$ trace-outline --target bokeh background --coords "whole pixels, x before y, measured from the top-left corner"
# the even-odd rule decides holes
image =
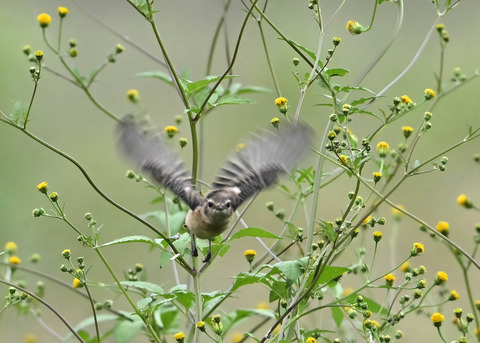
[[[45,11],[54,17],[46,35],[55,43],[58,20],[56,7],[65,5],[70,11],[64,22],[63,39],[65,49],[70,38],[78,40],[79,56],[70,62],[85,74],[104,61],[119,42],[127,48],[115,63],[106,68],[92,87],[92,92],[102,105],[119,116],[139,111],[124,97],[127,89],[138,89],[143,103],[153,120],[160,128],[174,123],[174,116],[183,114],[182,104],[174,90],[157,80],[135,77],[137,73],[164,69],[160,65],[97,22],[89,13],[120,34],[124,35],[157,57],[161,56],[150,27],[125,1],[81,0],[81,7],[74,1],[26,0],[19,2],[2,2],[0,14],[0,110],[8,114],[17,100],[28,104],[33,87],[28,69],[32,65],[21,51],[24,44],[45,51],[44,63],[61,74],[66,74],[59,62],[43,42],[36,16]],[[43,181],[49,182],[49,191],[57,191],[70,220],[87,232],[84,213],[92,212],[97,222],[103,225],[101,241],[137,233],[152,235],[149,231],[107,203],[91,188],[82,175],[73,165],[9,126],[2,124],[0,128],[0,245],[13,240],[19,247],[18,255],[27,266],[30,254],[39,253],[43,259],[34,268],[71,283],[70,276],[60,272],[62,249],[70,248],[75,256],[85,256],[87,265],[93,265],[89,277],[108,284],[113,281],[94,254],[80,246],[74,233],[60,221],[32,218],[33,208],[49,206],[34,186]],[[79,161],[97,185],[114,200],[140,214],[157,209],[159,204],[150,204],[156,194],[125,177],[125,171],[134,166],[117,152],[115,122],[96,108],[79,89],[52,73],[44,72],[31,115],[30,131]],[[479,204],[480,168],[473,160],[474,153],[480,153],[480,143],[475,141],[450,153],[446,172],[431,173],[410,179],[391,198],[434,226],[440,219],[450,222],[452,239],[471,251],[473,247],[474,223],[480,221],[478,213],[460,208],[456,203],[457,196],[464,192]],[[212,37],[223,10],[223,1],[180,1],[156,2],[159,30],[177,70],[189,69],[193,79],[203,78]],[[326,27],[325,49],[329,47],[331,36],[343,39],[330,65],[350,70],[349,75],[337,82],[352,83],[389,37],[396,21],[396,6],[388,2],[380,5],[373,29],[367,34],[352,36],[344,29],[348,19],[368,24],[373,3],[351,1],[330,21],[341,1],[326,1],[322,6]],[[279,114],[273,104],[276,94],[253,94],[254,105],[220,107],[205,118],[203,172],[205,181],[211,181],[217,168],[240,139],[256,129],[268,127],[270,119]],[[479,126],[479,80],[475,79],[442,101],[435,110],[432,130],[420,141],[415,158],[422,160],[462,139],[469,125]],[[397,76],[411,61],[437,17],[431,1],[406,2],[403,27],[390,50],[361,85],[377,92]],[[459,66],[469,76],[480,66],[480,41],[477,33],[480,2],[464,0],[442,20],[451,36],[445,57],[446,73]],[[465,298],[460,271],[444,245],[419,231],[416,223],[405,219],[394,243],[398,261],[407,255],[413,241],[424,241],[427,252],[415,261],[425,265],[429,273],[427,279],[432,280],[437,269],[449,273],[451,285]],[[434,33],[413,68],[370,109],[385,108],[393,97],[408,94],[415,102],[422,100],[424,88],[435,88],[440,55],[438,34]],[[268,14],[289,38],[316,52],[318,29],[306,2],[277,1],[270,3]],[[247,25],[233,73],[240,76],[236,82],[273,88],[256,22],[251,20]],[[135,245],[103,249],[118,274],[140,261],[146,266],[150,281],[169,287],[173,285],[170,268],[158,269],[158,253]],[[204,292],[228,288],[233,275],[248,268],[242,254],[246,248],[262,249],[254,239],[246,239],[231,247],[226,257],[217,259],[203,278]],[[292,75],[294,52],[265,24],[265,33],[282,91],[293,112],[299,97],[298,87]],[[34,318],[19,316],[11,308],[0,316],[0,342],[22,342],[28,332],[36,334],[39,342],[51,342],[52,338]],[[47,287],[46,298],[74,324],[89,315],[89,304],[70,291],[43,279]],[[288,210],[291,205],[277,188],[261,194],[245,217],[248,224],[279,233],[281,225],[263,204],[271,199]],[[347,192],[353,188],[354,181],[345,177],[322,190],[318,216],[332,221],[345,205]],[[231,52],[245,13],[240,2],[234,1],[227,15],[228,40],[220,39],[211,74],[222,74],[226,65],[225,46]],[[322,89],[314,85],[307,95],[301,114],[315,128],[318,138],[323,133],[330,109],[314,105],[325,101]],[[426,319],[412,318],[402,326],[406,341],[436,339],[434,329]],[[408,115],[381,133],[381,138],[394,146],[401,142],[401,125],[417,127],[426,106]],[[378,249],[382,259],[377,268],[378,274],[391,263],[393,233],[389,236],[390,208],[382,206],[377,216],[386,216],[387,224],[383,229],[386,243]],[[246,289],[237,295],[238,299],[225,304],[225,310],[256,306],[268,293],[262,288],[254,294]],[[351,127],[360,140],[379,124],[373,118],[358,116]],[[67,331],[45,308],[41,308],[46,323],[63,334]],[[95,297],[100,300],[119,298],[118,294],[95,288]],[[19,272],[17,276],[33,288],[39,277]],[[180,136],[190,138],[186,122],[180,126]],[[479,271],[472,269],[473,284],[480,282]],[[297,69],[301,75],[309,70],[302,62]],[[460,336],[451,329],[447,341]],[[187,162],[191,158],[187,148],[183,154]],[[6,294],[8,287],[0,286]]]

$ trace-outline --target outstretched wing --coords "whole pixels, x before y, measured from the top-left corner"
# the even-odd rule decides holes
[[[144,132],[129,118],[125,118],[120,122],[119,129],[120,134],[119,143],[125,153],[136,162],[141,169],[151,174],[156,181],[170,190],[187,204],[191,209],[195,209],[204,200],[195,188],[191,181],[190,176],[176,152],[171,150],[163,139],[158,135],[148,135]]]
[[[267,133],[262,136],[258,136],[248,143],[245,148],[238,151],[230,158],[221,170],[219,175],[213,184],[213,192],[227,187],[233,189],[237,195],[232,203],[233,207],[236,208],[243,202],[255,193],[270,186],[276,182],[280,176],[288,172],[300,159],[305,153],[311,145],[311,131],[306,125],[302,124],[295,125],[276,133]]]

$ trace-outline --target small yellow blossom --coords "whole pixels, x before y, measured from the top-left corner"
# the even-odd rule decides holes
[[[389,144],[383,141],[382,141],[378,143],[376,147],[379,152],[380,157],[385,157],[390,149],[390,148]]]
[[[365,218],[363,222],[362,221],[362,225],[366,225],[367,224],[371,221],[372,217],[371,216],[367,216],[369,217]]]
[[[425,89],[424,93],[425,95],[425,99],[428,100],[429,100],[436,96],[436,94],[434,90],[430,89]]]
[[[236,331],[238,332],[235,332],[232,336],[232,340],[234,343],[238,343],[241,342],[244,337],[244,335],[240,332]]]
[[[236,147],[236,151],[240,151],[246,148],[247,147],[247,143],[239,143]]]
[[[9,259],[9,263],[16,265],[20,264],[21,262],[20,258],[16,256],[11,256]]]
[[[64,249],[62,252],[62,256],[66,259],[68,260],[71,256],[71,250],[69,249]]]
[[[349,22],[348,20],[346,27],[348,31],[352,34],[359,34],[365,31],[365,29],[358,21],[350,20]]]
[[[254,250],[246,250],[244,253],[245,258],[246,258],[249,263],[253,262],[254,259],[256,255],[256,251]]]
[[[400,270],[405,273],[410,271],[411,270],[410,263],[411,262],[407,261],[405,262],[401,265]]]
[[[439,221],[436,227],[437,231],[438,231],[443,234],[443,235],[448,236],[449,230],[449,223],[445,221]]]
[[[433,323],[435,327],[440,327],[442,323],[442,322],[445,318],[443,314],[436,312],[438,313],[434,313],[431,317],[431,320]]]
[[[435,279],[435,284],[442,284],[448,281],[448,274],[442,271],[439,271],[438,273],[437,271],[437,275]]]
[[[406,138],[410,137],[410,136],[414,130],[412,127],[408,126],[403,126],[402,129],[404,137]]]
[[[349,161],[347,156],[345,155],[339,155],[339,161],[344,165],[348,165],[348,163]]]
[[[82,287],[83,287],[83,283],[80,279],[76,278],[74,278],[72,287],[75,289]]]
[[[401,219],[403,215],[403,213],[399,210],[396,208],[392,208],[392,211],[393,219],[397,220],[397,221]],[[396,205],[399,209],[404,210],[405,210],[405,207],[403,205],[399,204]]]
[[[379,182],[381,178],[384,175],[380,172],[373,172],[373,179],[375,183]]]
[[[182,343],[184,342],[185,334],[183,332],[179,332],[174,335],[174,338],[177,342]]]
[[[308,337],[306,341],[306,343],[317,343],[317,340],[313,337]]]
[[[173,126],[169,125],[171,126],[166,126],[165,129],[164,129],[168,136],[170,138],[174,137],[177,132],[178,132],[178,128],[175,126]]]
[[[458,300],[460,296],[459,295],[457,291],[453,289],[450,294],[449,299],[451,301]]]
[[[67,15],[69,11],[68,8],[64,7],[58,7],[58,13],[61,18],[63,18]]]
[[[41,13],[41,14],[37,16],[37,21],[41,24],[39,25],[43,28],[49,27],[48,26],[52,19],[51,16],[46,13]]]
[[[465,208],[469,209],[473,207],[473,203],[465,194],[461,194],[457,199],[457,203],[461,206],[465,207]]]
[[[273,127],[278,128],[280,124],[280,119],[277,117],[273,117],[275,118],[272,118],[270,122],[271,122],[272,126],[275,126]]]
[[[205,326],[205,322],[204,321],[200,321],[198,322],[197,322],[196,326],[200,331],[205,332],[206,330]]]
[[[269,304],[267,302],[261,301],[263,302],[259,302],[256,306],[256,309],[263,310],[268,310],[269,308]]]
[[[5,249],[8,253],[13,254],[18,250],[18,247],[15,242],[10,241],[5,244]]]
[[[131,89],[126,92],[127,99],[131,101],[132,103],[136,103],[140,100],[139,95],[139,91],[135,89]]]
[[[375,231],[373,234],[374,241],[378,243],[382,238],[383,237],[383,233],[380,231]]]
[[[37,185],[37,189],[42,193],[46,194],[47,193],[47,189],[48,185],[47,182],[43,182]]]
[[[277,106],[279,110],[282,114],[286,114],[288,110],[288,104],[287,106],[288,101],[287,99],[283,97],[280,97],[275,99],[275,106]]]
[[[408,104],[412,103],[412,100],[410,99],[408,95],[402,95],[400,98],[402,103]]]
[[[31,334],[26,334],[24,337],[24,338],[23,342],[26,343],[37,343],[38,339],[37,341],[37,336],[34,334],[33,334],[29,333]]]
[[[415,256],[419,255],[419,254],[424,252],[424,245],[422,243],[416,242],[415,242],[411,250],[411,256]]]
[[[394,275],[390,273],[384,276],[385,281],[388,286],[392,286],[394,282],[396,279]]]

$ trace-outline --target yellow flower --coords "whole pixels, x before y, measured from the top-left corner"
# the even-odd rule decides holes
[[[460,296],[459,295],[457,291],[453,289],[450,294],[449,300],[452,301],[459,299]]]
[[[348,165],[348,157],[345,155],[339,155],[339,161],[344,165]]]
[[[461,194],[457,199],[457,203],[461,206],[465,207],[465,208],[469,209],[473,207],[473,203],[465,194]]]
[[[238,342],[242,341],[242,340],[244,337],[245,336],[241,333],[237,331],[238,332],[235,332],[232,336],[232,340],[234,343],[238,343]]]
[[[245,149],[247,147],[247,143],[239,143],[236,147],[236,151],[239,151]]]
[[[412,100],[410,99],[408,95],[402,95],[400,98],[402,103],[408,104],[412,103]]]
[[[8,253],[13,254],[18,250],[18,247],[15,242],[7,242],[5,245],[5,249]]]
[[[206,330],[205,326],[205,322],[204,321],[200,321],[198,322],[197,322],[196,326],[200,331],[205,332]]]
[[[411,262],[407,261],[405,262],[401,265],[400,270],[405,273],[410,271],[411,270],[410,263]]]
[[[278,117],[275,117],[271,119],[271,123],[273,127],[274,126],[276,128],[278,128],[280,124],[280,121]]]
[[[168,136],[170,138],[174,137],[177,132],[178,132],[178,128],[175,126],[173,126],[169,125],[171,126],[166,126],[165,129],[164,129]]]
[[[282,114],[286,114],[288,109],[288,105],[287,107],[288,100],[287,99],[283,97],[280,97],[275,99],[275,106],[277,106],[279,110]]]
[[[442,322],[445,318],[443,314],[436,312],[438,313],[434,313],[431,317],[431,320],[436,327],[440,327]]]
[[[47,189],[48,185],[45,181],[37,185],[37,189],[42,193],[46,194],[47,193]]]
[[[269,304],[267,302],[261,301],[263,302],[259,302],[256,306],[256,309],[262,310],[266,310],[269,309]]]
[[[80,279],[76,278],[74,278],[72,287],[75,289],[82,287],[83,287],[83,283]]]
[[[381,172],[373,172],[373,179],[376,184],[379,180],[380,182],[380,180],[383,175]]]
[[[392,211],[393,219],[398,220],[400,220],[402,218],[403,214],[401,211],[396,208],[392,208]],[[403,210],[405,210],[405,207],[402,205],[397,204],[397,207]]]
[[[64,7],[58,7],[58,12],[60,17],[63,18],[67,15],[69,11],[68,8]]]
[[[43,13],[37,16],[37,21],[41,24],[39,25],[43,28],[49,27],[48,26],[51,21],[51,16],[46,13]]]
[[[404,137],[407,138],[411,135],[414,130],[412,127],[408,126],[403,126],[402,129]]]
[[[449,223],[445,221],[439,221],[436,227],[437,231],[438,231],[443,234],[443,235],[448,236],[449,230]]]
[[[348,20],[346,27],[348,31],[352,34],[359,34],[365,31],[365,28],[357,21],[350,20],[349,22]]]
[[[256,251],[254,250],[246,250],[244,253],[244,255],[248,262],[251,263],[254,259],[256,255]]]
[[[387,154],[390,148],[389,144],[383,141],[382,141],[378,143],[376,147],[379,152],[380,157],[385,157]]]
[[[185,334],[183,332],[179,332],[174,335],[174,338],[177,342],[182,343],[184,342]]]
[[[24,338],[23,342],[26,343],[35,343],[39,340],[37,340],[37,336],[33,334],[26,334],[24,337]]]
[[[371,221],[372,217],[370,216],[369,216],[366,218],[365,219],[362,223],[362,225],[366,225],[367,224]]]
[[[440,285],[438,284],[442,284],[448,281],[448,277],[447,273],[443,272],[444,271],[440,271],[436,273],[438,274],[437,275],[435,280],[435,284]]]
[[[71,256],[71,250],[69,249],[64,249],[62,252],[62,256],[66,259],[68,260]]]
[[[395,280],[396,279],[394,275],[389,273],[384,276],[385,281],[388,286],[392,286]]]
[[[136,103],[140,100],[139,95],[139,91],[135,89],[131,89],[126,92],[127,99],[131,101],[132,103]]]
[[[419,255],[419,254],[424,252],[424,245],[421,243],[415,242],[411,250],[411,256],[415,256]]]
[[[17,265],[21,263],[21,261],[19,257],[15,256],[11,256],[9,259],[9,263],[12,264]]]
[[[373,233],[373,237],[375,242],[379,242],[382,238],[383,237],[383,233],[380,231],[376,231]]]
[[[306,343],[317,343],[317,340],[316,339],[312,337],[308,337],[306,341]]]
[[[434,90],[430,89],[425,89],[424,93],[425,95],[425,99],[428,100],[429,100],[436,96],[436,94]]]

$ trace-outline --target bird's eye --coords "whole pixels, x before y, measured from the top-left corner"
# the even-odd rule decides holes
[[[209,208],[213,208],[214,206],[213,202],[209,201],[207,204],[207,205]]]
[[[227,201],[225,205],[227,209],[231,207],[231,203],[229,201],[228,202]]]

